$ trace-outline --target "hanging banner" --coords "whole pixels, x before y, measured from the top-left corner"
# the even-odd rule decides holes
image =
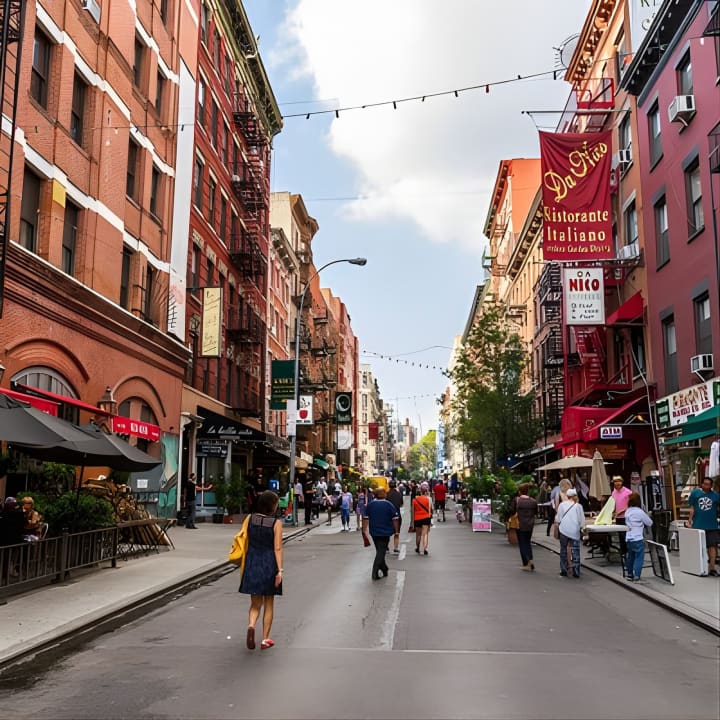
[[[563,270],[563,282],[566,325],[605,325],[604,278],[604,270],[600,268],[574,268]]]
[[[337,392],[335,395],[335,420],[337,425],[352,424],[352,393],[348,392]]]
[[[636,52],[642,43],[652,23],[654,18],[663,2],[663,0],[630,0],[629,5],[631,54]]]
[[[543,213],[543,256],[545,261],[587,261],[612,259],[615,255],[612,231],[612,218],[610,192],[611,148],[611,131],[599,133],[569,133],[557,134],[540,132]]]
[[[379,423],[368,423],[368,440],[378,440],[379,428]]]
[[[203,288],[202,332],[201,341],[201,350],[200,355],[203,357],[219,357],[221,353],[222,311],[222,289],[218,287]]]
[[[295,364],[294,360],[272,360],[271,365],[271,410],[285,410],[285,401],[294,397],[294,372]]]
[[[473,499],[472,504],[472,532],[491,532],[492,528],[491,515],[491,503],[489,499]]]
[[[297,414],[296,425],[313,425],[313,395],[300,395],[297,410]]]

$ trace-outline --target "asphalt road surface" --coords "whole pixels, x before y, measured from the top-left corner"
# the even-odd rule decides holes
[[[518,549],[508,545],[503,534],[474,533],[448,516],[448,522],[432,528],[429,557],[415,555],[413,539],[403,530],[401,555],[388,558],[391,569],[388,579],[370,580],[373,548],[363,549],[359,532],[339,533],[339,520],[285,546],[285,595],[277,600],[272,650],[248,652],[244,646],[248,599],[237,593],[238,575],[232,574],[180,597],[138,621],[95,639],[73,653],[7,673],[0,681],[0,718],[204,719],[239,718],[505,718],[716,718],[720,717],[718,638],[600,577],[586,572],[579,580],[559,577],[557,555],[536,548],[536,573],[521,572]]]

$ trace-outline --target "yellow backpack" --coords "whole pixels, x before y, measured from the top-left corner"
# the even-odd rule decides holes
[[[250,514],[244,520],[241,529],[234,537],[228,557],[228,561],[233,564],[240,566],[241,572],[244,571],[248,545],[248,529]]]

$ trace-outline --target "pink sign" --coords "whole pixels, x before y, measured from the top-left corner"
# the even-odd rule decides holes
[[[491,503],[489,499],[473,499],[472,504],[472,528],[473,532],[479,531],[484,532],[491,532],[492,527],[491,516]]]

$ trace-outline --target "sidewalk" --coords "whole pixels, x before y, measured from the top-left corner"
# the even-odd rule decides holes
[[[118,562],[117,568],[106,567],[89,571],[76,571],[65,581],[56,585],[46,585],[26,593],[8,598],[6,605],[0,606],[0,665],[70,634],[99,622],[206,575],[232,568],[226,562],[233,535],[238,532],[240,525],[200,523],[195,531],[176,526],[168,532],[176,549],[161,549],[160,553]],[[300,525],[296,527],[284,526],[284,541],[305,533],[310,526]]]
[[[644,567],[641,582],[631,583],[625,580],[619,563],[609,563],[604,557],[589,558],[589,548],[581,546],[581,563],[582,567],[605,577],[642,596],[679,614],[720,635],[720,578],[709,576],[697,576],[681,572],[678,551],[668,552],[674,585],[654,576],[652,567]],[[534,544],[559,554],[559,540],[546,536],[546,524],[536,525],[533,535]],[[649,558],[646,552],[645,565],[649,565]]]

